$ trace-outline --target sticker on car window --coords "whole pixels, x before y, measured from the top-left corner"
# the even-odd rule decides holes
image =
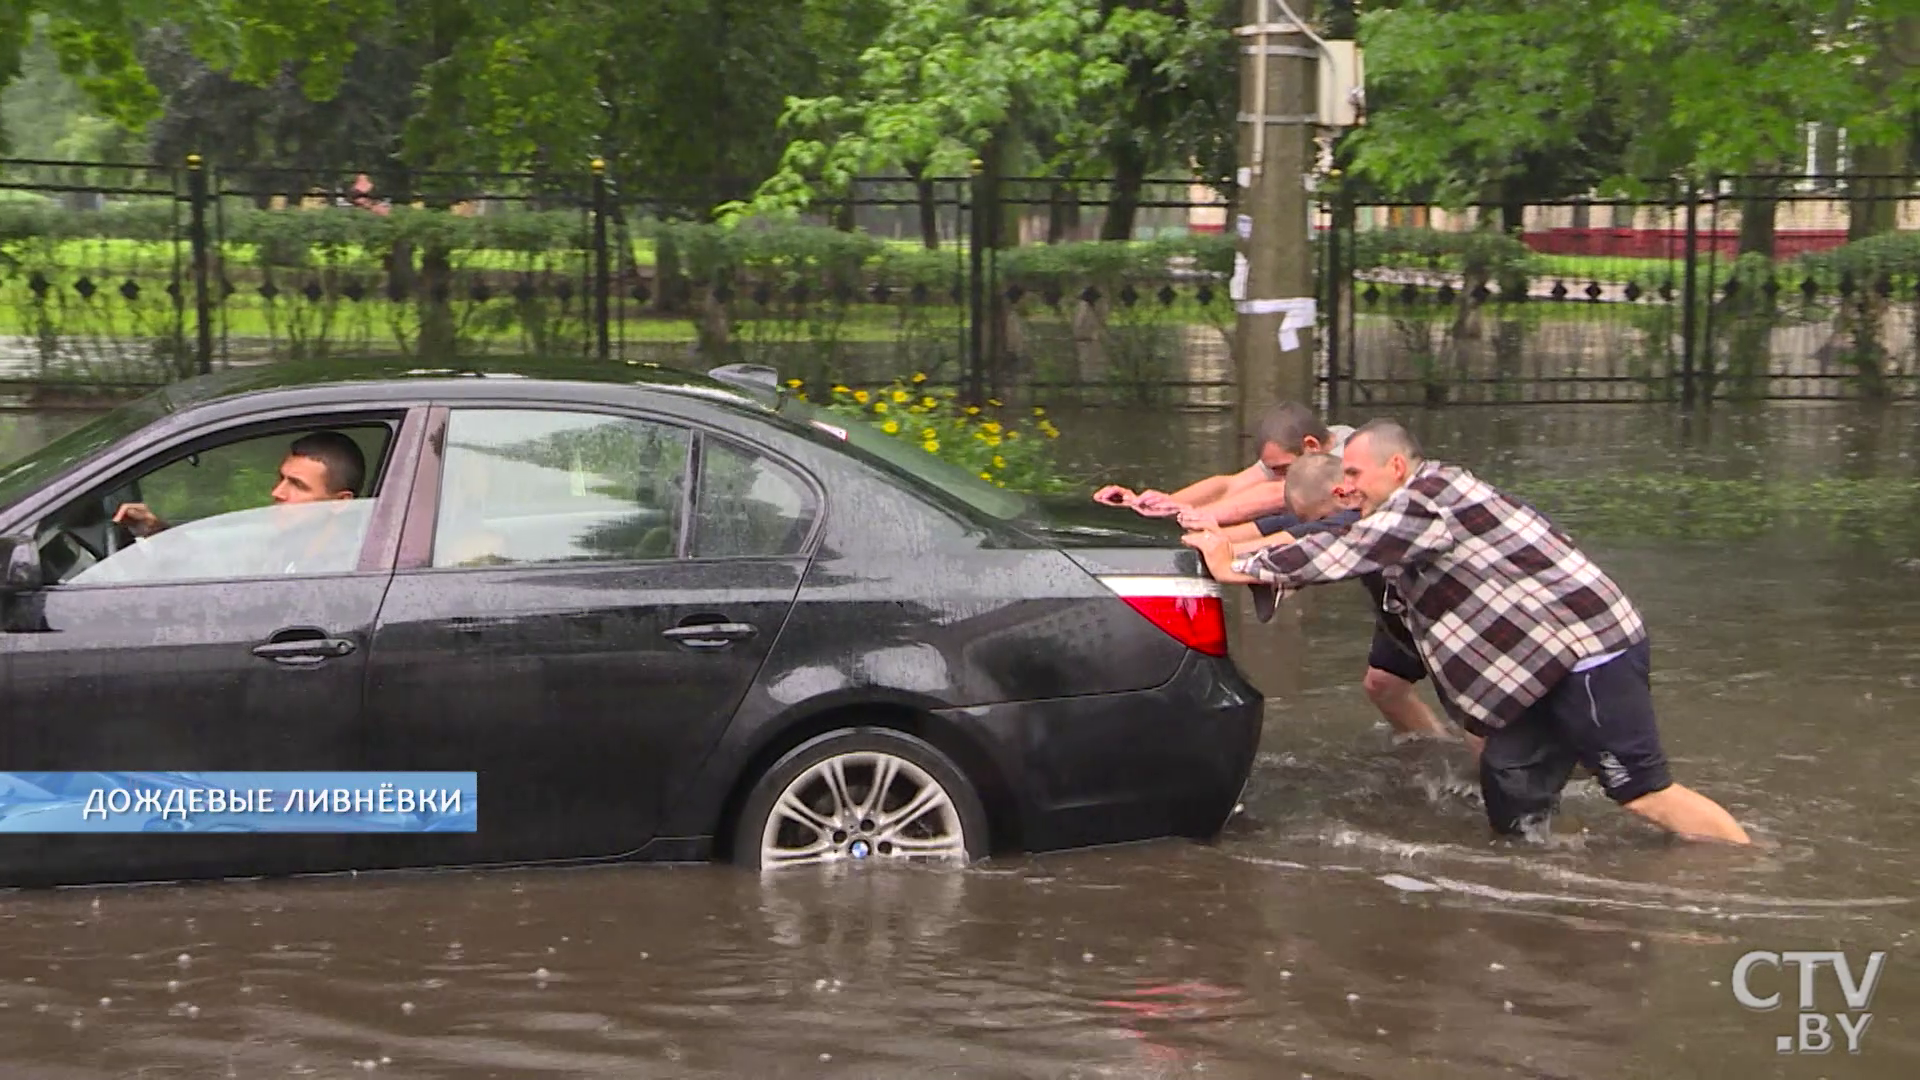
[[[811,423],[816,427],[830,434],[843,441],[848,440],[848,432],[846,429],[834,426],[821,421],[816,420]]]

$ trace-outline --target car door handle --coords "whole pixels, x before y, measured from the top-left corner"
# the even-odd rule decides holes
[[[283,663],[304,664],[318,663],[328,659],[346,656],[355,650],[353,641],[337,638],[300,638],[299,639],[270,641],[256,646],[252,649],[253,655]]]
[[[697,648],[715,648],[724,647],[736,641],[750,638],[757,634],[757,628],[750,624],[725,622],[677,626],[662,631],[663,636],[684,645]]]
[[[480,635],[493,630],[511,629],[521,622],[520,618],[513,616],[463,616],[449,619],[446,624],[454,632],[467,635]]]

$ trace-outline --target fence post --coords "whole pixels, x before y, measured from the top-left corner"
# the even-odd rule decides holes
[[[208,200],[208,185],[201,155],[189,154],[186,159],[190,208],[189,240],[192,260],[197,328],[196,355],[199,371],[202,375],[211,373],[212,335],[211,296],[209,282],[209,266],[211,251],[206,222],[206,208]]]
[[[607,234],[608,194],[605,161],[597,157],[591,160],[594,261],[594,296],[598,359],[605,360],[610,358],[609,298],[610,294],[609,254]]]
[[[1696,402],[1696,315],[1697,285],[1696,262],[1698,242],[1697,214],[1698,204],[1698,193],[1693,180],[1689,178],[1686,189],[1685,230],[1683,249],[1684,266],[1682,295],[1683,305],[1681,390],[1683,408],[1692,409]]]

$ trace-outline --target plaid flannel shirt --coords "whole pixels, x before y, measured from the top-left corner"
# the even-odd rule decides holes
[[[1423,463],[1400,490],[1341,534],[1322,534],[1237,557],[1234,569],[1274,586],[1274,597],[1260,606],[1265,617],[1273,603],[1304,586],[1381,573],[1387,584],[1386,609],[1404,617],[1451,712],[1479,733],[1505,726],[1551,689],[1579,660],[1624,648],[1646,636],[1642,618],[1624,593],[1539,512],[1501,493],[1458,466]]]

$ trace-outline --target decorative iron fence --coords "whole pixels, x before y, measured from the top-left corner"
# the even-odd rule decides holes
[[[1475,206],[1451,213],[1413,204],[1333,204],[1322,209],[1333,269],[1322,282],[1329,346],[1326,374],[1333,397],[1348,404],[1617,401],[1674,401],[1690,404],[1720,399],[1904,398],[1920,394],[1920,209],[1911,177],[1740,177],[1699,188],[1657,186],[1645,200],[1573,200],[1514,208]]]
[[[982,211],[979,181],[863,180],[815,224],[721,228],[703,223],[721,195],[745,186],[718,182],[624,186],[597,167],[571,174],[377,173],[296,168],[213,170],[194,158],[177,168],[53,162],[0,162],[0,319],[0,380],[143,386],[221,367],[297,357],[394,354],[433,360],[492,353],[646,361],[693,368],[746,359],[809,381],[882,382],[914,372],[976,392],[1151,401],[1230,400],[1232,310],[1223,283],[1232,248],[1217,228],[1225,212],[1181,181],[1117,193],[1107,181],[1004,179],[992,188],[993,212]],[[1111,206],[1124,200],[1133,219],[1127,244],[1093,243]]]
[[[627,181],[597,171],[480,174],[0,161],[0,382],[131,387],[273,358],[393,354],[432,360],[491,353],[645,361],[698,369],[733,360],[766,363],[810,383],[881,384],[912,372],[983,395],[1221,407],[1234,403],[1230,206],[1183,180],[1124,189],[1110,180],[865,179],[805,225],[706,225],[716,203],[751,190],[741,179]],[[1908,397],[1920,394],[1920,205],[1910,177],[1743,178],[1697,188],[1654,184],[1642,200],[1581,200],[1447,212],[1426,206],[1343,202],[1337,191],[1319,207],[1312,253],[1322,288],[1322,385],[1334,405]]]

